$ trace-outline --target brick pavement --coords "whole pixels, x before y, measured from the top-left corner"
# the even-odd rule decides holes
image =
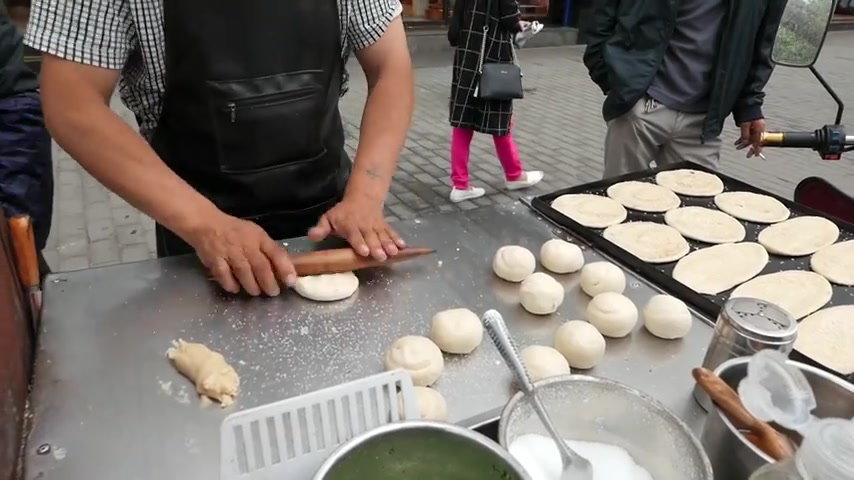
[[[520,57],[525,70],[526,100],[517,102],[514,134],[526,167],[546,171],[546,181],[523,194],[539,194],[598,179],[601,174],[602,143],[605,129],[600,113],[602,95],[589,80],[581,60],[581,47],[522,50]],[[502,173],[488,136],[477,136],[472,146],[471,173],[474,182],[488,189],[486,197],[455,205],[446,200],[450,188],[447,176],[449,131],[447,109],[450,78],[449,59],[416,59],[416,84],[417,104],[413,122],[387,204],[387,214],[390,219],[406,219],[435,212],[446,212],[511,201],[517,196],[502,191]],[[64,271],[148,259],[154,256],[153,222],[103,187],[57,147],[55,151],[56,185],[57,190],[54,226],[45,254],[53,269]],[[767,151],[767,160],[745,159],[730,146],[735,138],[735,127],[730,124],[725,132],[722,171],[789,198],[798,181],[812,174],[829,178],[840,186],[854,191],[854,155],[840,162],[822,162],[810,152],[789,150]],[[807,70],[778,67],[767,89],[766,114],[771,129],[810,130],[833,121],[836,107]],[[818,68],[847,104],[854,108],[854,52],[851,48],[854,32],[831,33]],[[355,65],[351,91],[340,105],[348,133],[347,149],[354,152],[366,86]],[[132,124],[132,116],[116,101],[116,109]]]

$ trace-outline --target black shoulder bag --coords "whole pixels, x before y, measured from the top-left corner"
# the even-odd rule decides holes
[[[474,94],[477,98],[489,100],[499,100],[504,101],[523,98],[522,78],[523,74],[518,64],[515,48],[511,38],[510,45],[513,60],[511,64],[497,63],[484,63],[487,39],[492,12],[492,0],[486,1],[485,23],[483,27],[483,35],[478,64],[478,82]]]

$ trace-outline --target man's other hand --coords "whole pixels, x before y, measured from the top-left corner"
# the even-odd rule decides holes
[[[754,156],[761,156],[762,152],[762,136],[766,130],[765,119],[758,119],[749,122],[745,122],[740,124],[741,135],[734,143],[737,149],[740,150],[751,147],[746,156],[750,158]]]
[[[322,216],[317,225],[309,231],[308,236],[313,241],[318,242],[333,234],[344,238],[359,255],[366,256],[372,256],[377,260],[382,261],[397,254],[401,248],[405,248],[405,243],[384,219],[382,202],[369,197],[349,196],[345,195],[344,199]]]

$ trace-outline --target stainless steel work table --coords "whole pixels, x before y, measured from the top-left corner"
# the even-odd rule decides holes
[[[561,322],[583,318],[588,298],[577,288],[578,275],[557,276],[567,288],[567,296],[558,314],[542,318],[529,315],[518,304],[518,285],[504,282],[493,275],[490,262],[497,247],[508,244],[524,245],[537,254],[544,240],[565,235],[520,203],[411,220],[396,225],[411,245],[435,247],[438,254],[389,268],[358,273],[363,285],[351,299],[331,304],[311,303],[290,292],[278,298],[229,298],[218,291],[192,257],[155,260],[55,275],[48,279],[31,407],[33,418],[26,453],[27,478],[74,480],[219,478],[219,425],[227,414],[381,372],[383,352],[394,339],[407,334],[427,335],[432,314],[451,307],[467,307],[479,313],[493,307],[503,313],[520,346],[536,343],[551,345],[553,332]],[[588,373],[630,384],[658,398],[697,430],[703,422],[703,411],[693,401],[691,368],[700,365],[712,328],[697,318],[689,336],[676,342],[657,339],[639,326],[629,338],[608,341],[606,360]],[[446,355],[446,369],[436,385],[448,401],[451,421],[470,427],[496,418],[513,392],[510,375],[487,338],[473,355],[457,358]],[[225,355],[241,376],[242,392],[234,406],[224,410],[213,404],[203,408],[190,383],[176,372],[164,355],[167,348],[177,338],[203,343]],[[629,273],[627,295],[641,308],[657,290]],[[585,248],[586,261],[602,260],[600,255]],[[306,242],[296,241],[290,249],[309,248]]]

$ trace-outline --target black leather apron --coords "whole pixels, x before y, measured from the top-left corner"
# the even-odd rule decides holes
[[[338,105],[343,67],[340,27],[337,0],[182,0],[163,2],[166,58],[166,89],[162,114],[151,143],[154,149],[177,174],[226,213],[255,221],[276,240],[301,236],[341,198],[352,165],[344,149],[344,136]],[[157,225],[157,248],[159,257],[190,253],[192,248],[162,226]]]

